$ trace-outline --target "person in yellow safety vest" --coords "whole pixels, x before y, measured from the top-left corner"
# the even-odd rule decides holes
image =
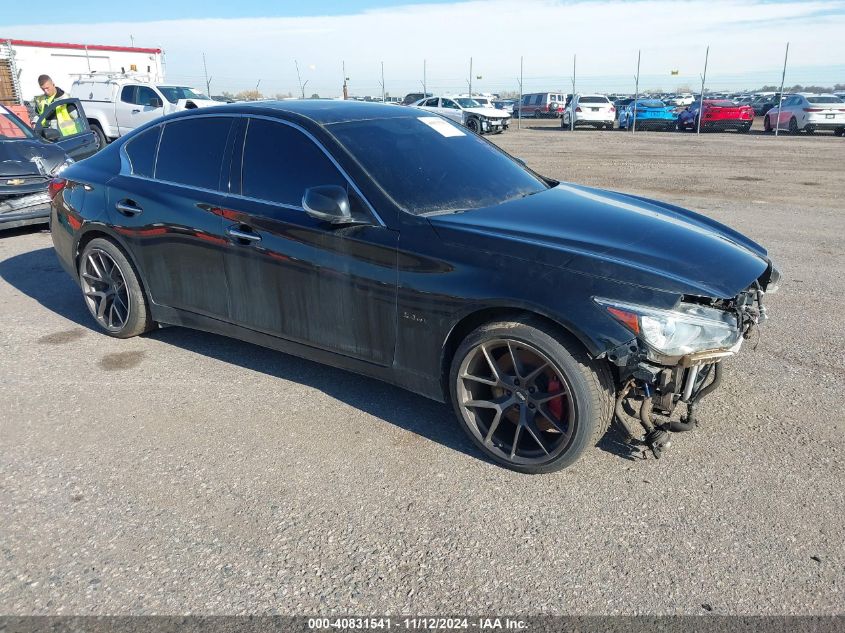
[[[61,88],[56,87],[52,79],[47,75],[40,75],[38,79],[43,95],[36,96],[34,100],[37,116],[42,116],[49,105],[55,101],[63,98],[65,94]],[[59,131],[62,136],[71,136],[77,133],[79,129],[75,118],[71,116],[66,105],[60,105],[55,110],[56,119]]]

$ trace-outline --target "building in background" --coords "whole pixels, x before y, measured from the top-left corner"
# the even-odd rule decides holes
[[[79,75],[94,72],[122,72],[148,76],[151,81],[164,82],[164,62],[163,51],[159,48],[149,48],[33,41],[0,38],[0,104],[18,105],[39,93],[37,79],[40,74],[49,74],[56,85],[68,93],[73,82]]]

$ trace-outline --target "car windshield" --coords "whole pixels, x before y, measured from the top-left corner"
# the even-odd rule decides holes
[[[816,97],[807,97],[807,101],[812,104],[831,104],[844,103],[841,99],[835,96],[820,96]]]
[[[209,100],[209,97],[188,87],[176,86],[157,86],[158,88],[169,102],[174,104],[181,99],[186,99]]]
[[[14,115],[3,110],[0,105],[0,140],[23,139],[31,139],[35,137],[30,128]]]
[[[736,103],[732,101],[726,100],[713,100],[715,101],[705,102],[705,105],[708,105],[718,107],[735,107]]]
[[[479,107],[482,105],[478,101],[468,98],[457,98],[453,99],[463,108],[470,108]]]
[[[661,108],[665,107],[664,102],[657,100],[644,100],[637,102],[637,107],[654,108]]]
[[[592,103],[607,104],[609,100],[605,97],[597,96],[594,97],[589,96],[585,97],[578,98],[580,103]]]
[[[424,116],[364,120],[332,124],[326,127],[364,168],[377,183],[401,208],[415,215],[442,212],[456,212],[491,206],[546,190],[549,185],[495,146],[477,135],[441,117]]]

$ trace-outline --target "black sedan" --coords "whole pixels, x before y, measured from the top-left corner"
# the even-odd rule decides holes
[[[34,130],[8,109],[0,104],[0,230],[33,224],[48,223],[50,211],[50,199],[48,195],[48,184],[51,178],[75,160],[86,158],[97,151],[98,145],[96,138],[89,128],[81,106],[75,98],[54,102],[36,122]],[[64,106],[63,116],[67,115],[67,120],[63,122],[63,131],[59,130],[56,111],[59,106]]]
[[[290,101],[229,105],[174,114],[140,128],[84,162],[72,166],[53,182],[52,236],[60,262],[79,285],[92,316],[104,333],[125,339],[167,323],[219,333],[371,376],[453,405],[459,421],[477,446],[494,461],[522,472],[547,472],[566,467],[604,434],[613,418],[636,442],[660,455],[672,431],[692,428],[694,404],[718,385],[722,360],[738,352],[744,338],[764,319],[763,294],[775,289],[779,276],[761,245],[701,215],[658,201],[558,182],[541,176],[481,137],[441,117],[407,108],[354,102]]]

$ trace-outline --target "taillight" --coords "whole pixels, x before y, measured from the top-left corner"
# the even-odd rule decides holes
[[[616,111],[615,107],[613,106],[610,107],[610,112],[613,113],[617,112]]]
[[[582,112],[581,108],[580,107],[576,107],[575,112],[578,113]]]
[[[803,108],[803,111],[806,112],[821,112],[824,110],[821,108]]]
[[[54,177],[50,182],[48,186],[48,193],[51,200],[53,200],[59,192],[60,192],[65,188],[67,184],[67,180],[59,177]]]

